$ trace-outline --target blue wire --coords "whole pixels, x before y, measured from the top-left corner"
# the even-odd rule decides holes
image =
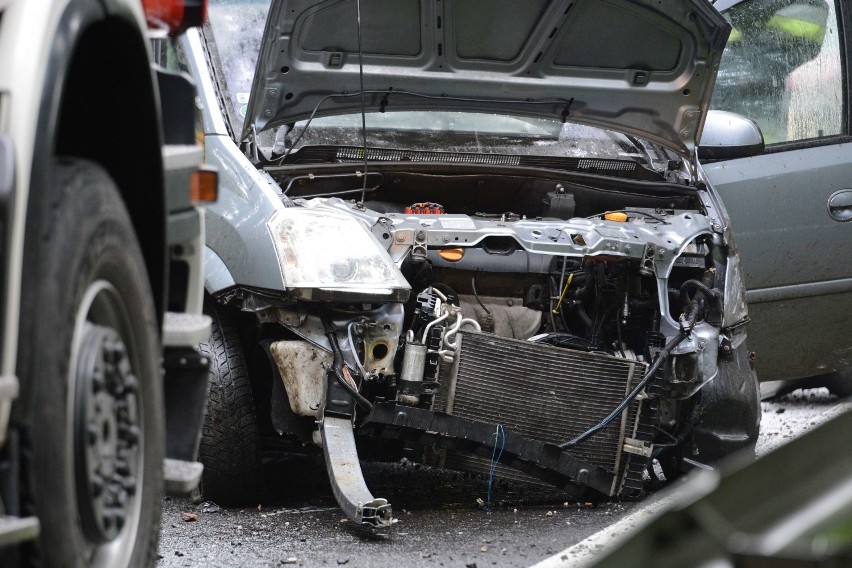
[[[498,424],[494,435],[495,439],[494,448],[493,447],[488,483],[487,501],[485,509],[487,512],[491,502],[492,483],[497,464],[502,456],[505,446],[506,436],[502,425]],[[500,438],[500,449],[498,454],[497,449],[498,435]]]

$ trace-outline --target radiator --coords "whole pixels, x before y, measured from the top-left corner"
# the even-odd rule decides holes
[[[623,401],[630,389],[641,379],[647,368],[645,363],[598,353],[589,353],[480,333],[459,333],[459,352],[448,381],[442,384],[442,396],[436,399],[435,408],[469,419],[497,424],[531,439],[558,444],[569,440],[595,426]],[[622,479],[628,459],[623,450],[625,438],[632,438],[638,425],[640,402],[635,400],[623,414],[604,429],[570,450],[576,457],[614,472]],[[449,452],[446,458],[445,467],[483,473],[488,472],[489,460],[474,456]],[[500,476],[528,481],[535,480],[525,474],[501,467],[495,473]]]

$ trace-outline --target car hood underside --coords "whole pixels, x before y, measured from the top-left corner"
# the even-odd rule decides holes
[[[242,137],[247,140],[255,131],[320,116],[367,111],[382,111],[435,109],[502,113],[564,119],[637,135],[688,155],[694,150],[708,105],[720,56],[731,26],[704,0],[523,0],[467,0],[463,2],[419,0],[274,0],[269,12]],[[363,69],[363,98],[360,74]]]

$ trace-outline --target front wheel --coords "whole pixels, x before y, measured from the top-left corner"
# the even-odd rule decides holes
[[[33,553],[35,562],[50,565],[122,567],[149,566],[155,562],[161,508],[164,423],[155,311],[143,258],[125,207],[111,178],[96,164],[80,160],[58,159],[55,168],[53,190],[38,233],[37,257],[28,259],[21,316],[32,320],[21,340],[20,376],[32,386],[34,401],[31,425],[26,434],[29,462],[28,503],[41,522],[41,533]]]
[[[254,397],[244,353],[237,327],[230,313],[221,308],[210,307],[209,311],[212,317],[212,331],[209,341],[200,344],[200,352],[210,359],[210,389],[199,452],[199,459],[204,465],[201,487],[204,497],[223,505],[254,505],[263,494],[263,478],[260,454],[261,444]]]

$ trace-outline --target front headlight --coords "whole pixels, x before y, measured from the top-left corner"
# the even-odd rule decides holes
[[[343,213],[297,208],[285,208],[277,211],[269,220],[267,225],[273,240],[285,286],[289,288],[313,288],[356,292],[360,294],[374,294],[387,295],[400,290],[410,290],[409,285],[389,256],[370,232],[359,221]]]

